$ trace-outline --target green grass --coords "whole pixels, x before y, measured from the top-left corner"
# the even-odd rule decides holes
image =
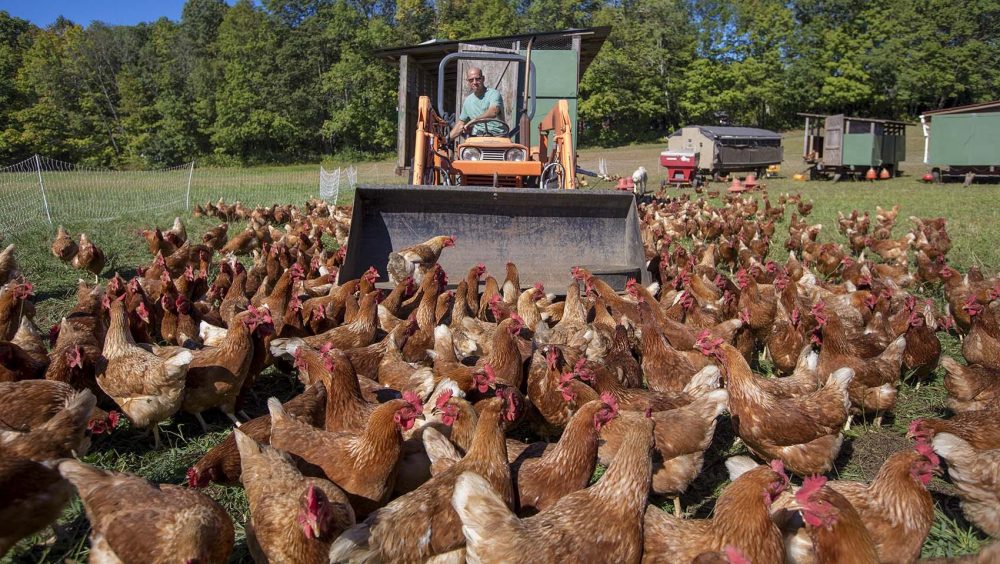
[[[896,237],[909,230],[908,216],[946,216],[954,245],[949,258],[960,270],[976,264],[993,273],[1000,264],[1000,223],[994,202],[1000,195],[999,185],[927,185],[918,180],[926,168],[918,163],[923,141],[912,135],[903,177],[881,182],[801,182],[790,177],[805,168],[800,160],[801,132],[790,132],[786,137],[782,177],[765,180],[774,203],[779,193],[797,192],[816,203],[808,221],[825,225],[820,239],[844,242],[835,229],[836,211],[864,210],[901,205]],[[205,414],[214,431],[204,435],[193,418],[182,414],[160,426],[169,448],[153,452],[151,439],[127,426],[109,437],[99,438],[85,460],[103,467],[132,472],[155,481],[181,484],[188,466],[227,434],[228,421],[218,413]],[[891,452],[910,446],[904,437],[908,422],[915,417],[945,414],[941,369],[918,389],[908,381],[901,386],[895,415],[880,430],[863,421],[855,423],[833,476],[867,481]],[[288,202],[299,204],[317,193],[316,165],[289,167],[263,167],[246,170],[211,169],[193,186],[192,205],[223,197],[229,202],[263,203]],[[44,331],[71,308],[79,273],[49,254],[53,229],[43,225],[3,235],[18,246],[17,257],[26,276],[35,286],[39,325]],[[135,231],[153,225],[168,226],[176,214],[184,216],[190,237],[197,239],[218,220],[191,217],[181,209],[138,214],[99,223],[65,218],[66,227],[75,235],[83,228],[108,255],[108,265],[100,278],[109,279],[116,271],[128,279],[136,266],[150,261],[144,242]],[[51,562],[86,559],[89,525],[77,500],[67,508],[54,536],[48,530],[20,543],[2,562]],[[924,546],[924,556],[955,555],[976,551],[985,537],[964,520],[953,491],[945,481],[935,480],[933,487],[937,509],[934,527]],[[727,482],[724,458],[747,451],[737,444],[727,417],[721,418],[702,473],[682,500],[686,512],[699,518],[711,515],[715,498]],[[580,165],[596,171],[598,158],[606,158],[611,172],[628,176],[640,163],[649,169],[651,187],[657,186],[663,175],[657,159],[663,143],[606,150],[580,150]],[[213,486],[205,491],[228,510],[237,528],[237,542],[232,561],[249,561],[241,527],[249,515],[242,489]],[[252,417],[264,412],[266,397],[273,395],[286,400],[299,390],[292,378],[272,368],[260,379],[247,411]],[[359,165],[359,183],[401,183],[403,179],[392,175],[393,161]],[[788,255],[782,249],[791,209],[776,232],[772,256],[781,260]],[[946,354],[960,357],[957,340],[947,336],[941,340]],[[354,199],[351,191],[342,189],[339,203],[348,204]],[[940,300],[940,290],[924,288],[920,292]],[[726,189],[726,184],[713,184],[709,190]],[[655,500],[671,510],[670,500]],[[593,188],[608,188],[608,183],[595,183]],[[668,189],[670,195],[691,192]],[[337,163],[323,163],[330,170]],[[605,469],[598,468],[595,481]],[[0,181],[0,202],[4,195]]]

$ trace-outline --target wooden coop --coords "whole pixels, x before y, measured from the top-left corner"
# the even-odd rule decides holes
[[[810,179],[832,176],[835,181],[845,176],[865,176],[870,169],[891,177],[899,175],[898,164],[905,159],[905,132],[906,122],[872,118],[847,117],[843,114],[830,115],[799,113],[805,119],[803,153],[803,159],[809,166]]]
[[[476,39],[449,41],[432,40],[416,45],[376,50],[375,55],[392,62],[399,67],[397,146],[396,175],[406,174],[412,165],[414,150],[414,134],[417,123],[417,105],[420,96],[428,96],[433,100],[437,99],[439,64],[444,57],[452,53],[476,51],[525,54],[529,40],[534,37],[531,58],[536,74],[536,106],[531,128],[536,132],[540,121],[560,99],[568,100],[575,140],[577,129],[577,105],[579,80],[594,59],[611,31],[610,27],[591,28]],[[470,65],[481,67],[488,86],[499,90],[504,100],[504,113],[506,121],[513,126],[521,105],[524,78],[517,65],[507,61],[478,61],[461,60],[446,67],[444,83],[446,106],[443,110],[449,120],[455,115],[468,92],[462,79]]]

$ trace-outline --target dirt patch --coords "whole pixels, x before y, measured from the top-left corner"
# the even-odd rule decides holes
[[[913,448],[913,442],[884,428],[867,432],[850,441],[851,445],[849,457],[845,462],[863,476],[864,481],[870,481],[878,472],[885,460],[897,452]]]

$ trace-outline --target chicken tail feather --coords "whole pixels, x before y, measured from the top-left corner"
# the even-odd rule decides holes
[[[486,479],[472,472],[464,472],[457,479],[452,499],[452,504],[461,519],[463,533],[466,538],[470,552],[474,553],[477,545],[487,539],[494,538],[501,523],[507,522],[513,524],[517,519]]]
[[[344,531],[330,547],[329,556],[329,563],[349,562],[353,563],[378,561],[377,552],[370,547],[370,526],[367,521],[358,524]]]

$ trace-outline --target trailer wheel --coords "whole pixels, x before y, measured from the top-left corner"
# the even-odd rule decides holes
[[[970,171],[966,173],[965,178],[963,184],[964,188],[970,186],[973,182],[975,178],[975,173]]]
[[[692,178],[691,184],[693,188],[699,188],[702,184],[702,180],[700,176],[694,175]]]
[[[834,174],[832,178],[832,182],[835,183],[839,182],[842,178],[841,172],[840,174],[839,172]]]
[[[935,184],[941,184],[942,182],[942,177],[940,169],[933,169],[931,173],[933,178],[932,182]]]

